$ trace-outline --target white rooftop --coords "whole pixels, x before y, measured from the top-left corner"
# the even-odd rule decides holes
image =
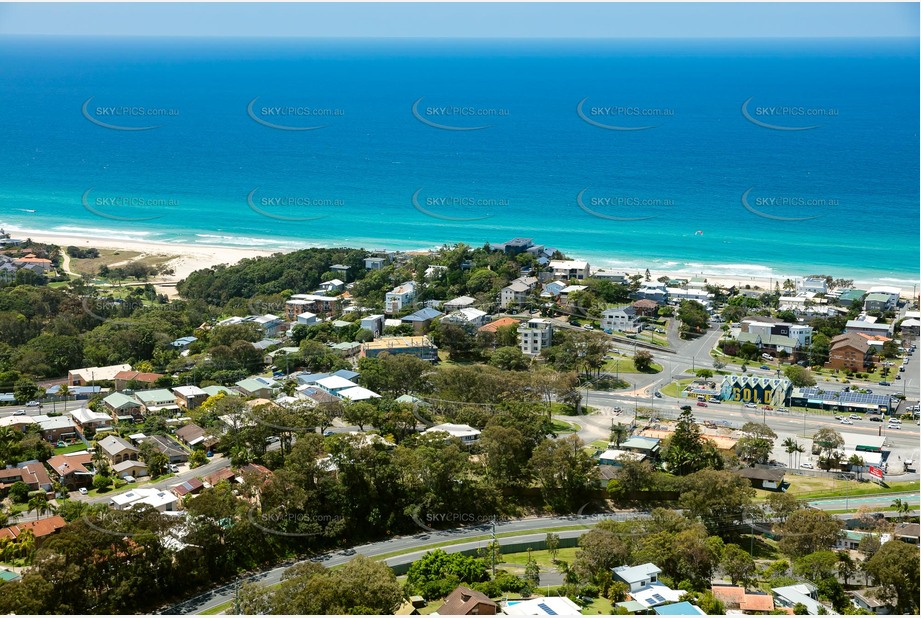
[[[343,398],[352,401],[361,401],[380,397],[380,395],[368,389],[358,386],[352,387],[339,391],[338,395]]]
[[[466,424],[457,424],[445,423],[439,425],[433,426],[425,430],[423,433],[444,432],[448,433],[453,436],[461,438],[464,437],[477,436],[482,432]]]

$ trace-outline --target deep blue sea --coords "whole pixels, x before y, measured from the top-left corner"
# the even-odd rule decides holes
[[[919,57],[917,40],[540,41],[148,39],[8,38],[0,42],[0,225],[57,233],[259,247],[351,246],[416,249],[461,241],[476,245],[524,236],[600,265],[749,275],[817,273],[911,284],[919,278]]]

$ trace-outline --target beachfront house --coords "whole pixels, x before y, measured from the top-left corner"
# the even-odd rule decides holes
[[[555,279],[562,279],[567,281],[576,280],[583,280],[589,278],[590,274],[590,267],[587,262],[578,260],[551,260],[549,266]]]

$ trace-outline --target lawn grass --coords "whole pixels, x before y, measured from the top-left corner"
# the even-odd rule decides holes
[[[557,434],[564,433],[571,433],[579,431],[580,426],[574,423],[563,421],[557,419],[553,419],[551,427],[552,431]]]
[[[548,569],[553,568],[553,560],[548,550],[534,550],[530,552],[531,557],[540,567]],[[527,565],[529,553],[526,551],[506,554],[502,555],[501,562],[510,564],[519,565],[523,567]],[[557,559],[562,560],[570,564],[574,561],[577,547],[571,547],[567,548],[559,548],[557,554]]]
[[[156,268],[177,257],[177,255],[157,254],[149,254],[145,255],[141,252],[133,251],[105,249],[99,249],[99,258],[87,259],[70,258],[70,270],[75,273],[95,276],[100,266],[105,265],[111,267],[116,264],[125,265],[136,262]]]
[[[614,604],[609,599],[599,596],[590,603],[582,608],[581,613],[583,615],[610,615],[614,613]]]
[[[656,363],[651,363],[649,371],[642,372],[636,369],[632,357],[621,357],[606,361],[603,367],[604,372],[616,374],[637,374],[641,373],[648,374],[654,374],[659,373],[663,370],[662,366]]]
[[[804,500],[841,497],[852,497],[882,494],[918,491],[921,486],[918,481],[893,482],[884,487],[872,482],[848,481],[826,478],[803,476],[787,475],[786,479],[790,484],[786,493]],[[756,489],[756,499],[766,500],[773,492],[760,489]]]
[[[215,615],[220,614],[232,608],[234,601],[231,600],[209,609],[200,612],[200,615]]]
[[[679,398],[681,393],[689,383],[690,384],[694,379],[684,379],[672,382],[658,390],[663,394],[670,397]]]
[[[87,449],[87,446],[81,442],[79,442],[72,445],[64,446],[66,447],[55,448],[54,453],[55,455],[59,455],[72,453],[82,451]]]

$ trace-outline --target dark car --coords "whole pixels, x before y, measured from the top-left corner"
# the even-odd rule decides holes
[[[870,417],[868,420],[872,422],[883,422],[883,419],[879,417]]]
[[[662,398],[662,394],[658,391],[654,391],[656,392],[654,394],[656,398]]]
[[[891,384],[887,381],[880,381],[878,384],[882,386],[890,386]]]

